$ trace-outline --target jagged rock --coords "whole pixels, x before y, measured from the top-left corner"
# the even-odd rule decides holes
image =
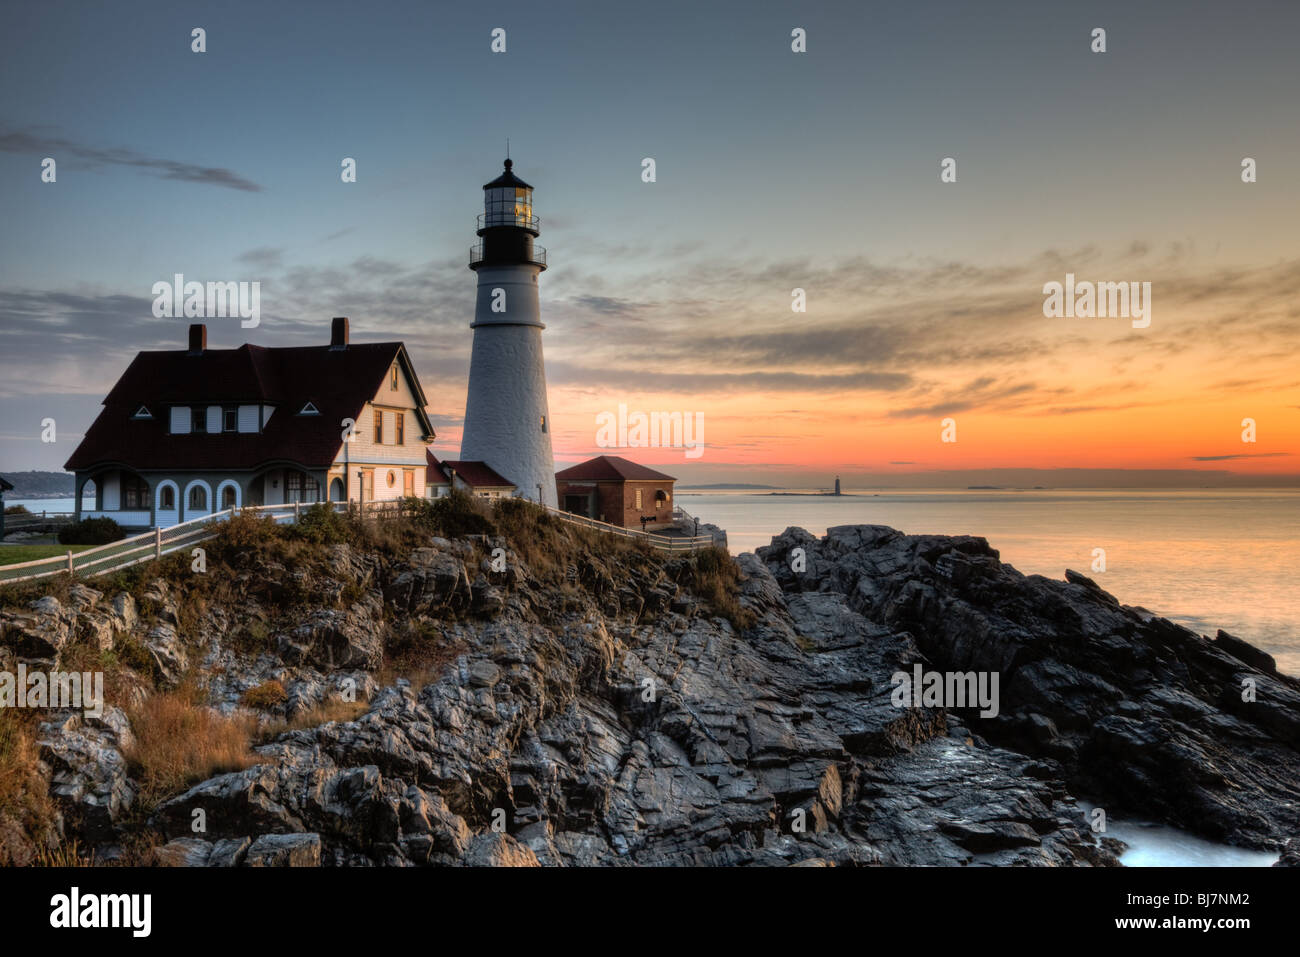
[[[506,833],[487,832],[474,837],[465,856],[465,865],[473,867],[535,867],[540,865],[532,850]]]
[[[448,542],[434,538],[434,544],[445,543],[442,547],[418,548],[412,552],[405,567],[388,582],[386,592],[388,598],[400,607],[417,614],[427,614],[439,611],[459,611],[468,608],[474,598],[464,561],[467,556],[454,554]]]
[[[832,527],[820,541],[791,529],[758,552],[775,577],[791,590],[811,587],[845,596],[853,608],[880,626],[910,633],[934,669],[1000,673],[1000,717],[988,721],[969,711],[962,716],[982,735],[1028,753],[1060,761],[1065,782],[1112,808],[1129,808],[1213,839],[1254,847],[1276,847],[1300,827],[1294,782],[1300,775],[1300,681],[1278,674],[1270,657],[1224,633],[1212,642],[1151,613],[1123,606],[1090,579],[1071,571],[1064,583],[1022,574],[1003,564],[985,540],[973,537],[907,536],[882,526]],[[819,569],[816,581],[798,580],[789,567],[794,547],[803,548],[809,565]],[[1247,676],[1255,682],[1256,701],[1242,701],[1242,683]]]
[[[166,683],[176,683],[188,667],[189,658],[173,624],[161,623],[150,629],[144,639],[144,644],[149,653],[158,672]]]
[[[247,850],[243,865],[249,867],[319,867],[321,863],[321,844],[320,835],[312,833],[299,834],[266,834],[259,837]]]
[[[206,867],[232,867],[239,866],[244,860],[251,843],[247,836],[237,838],[227,838],[219,840],[212,845],[210,853],[206,860]]]
[[[178,838],[154,850],[155,861],[161,866],[176,867],[206,867],[213,850],[213,845],[208,841],[196,838]]]
[[[0,640],[17,658],[54,663],[74,635],[75,612],[66,608],[54,596],[47,596],[28,603],[26,612],[0,612]]]
[[[326,669],[336,668],[374,670],[381,664],[383,655],[382,627],[379,623],[379,616],[371,603],[357,603],[346,611],[331,609],[319,609],[309,615],[306,621],[279,639],[279,652],[284,661],[293,664],[307,664]]]
[[[690,558],[578,551],[543,569],[524,570],[505,539],[432,540],[403,560],[340,545],[322,562],[291,568],[255,554],[227,597],[207,608],[196,634],[177,635],[174,597],[163,581],[149,587],[141,623],[86,589],[68,603],[0,613],[6,652],[37,647],[31,632],[73,633],[99,642],[98,615],[144,639],[166,681],[201,660],[213,706],[230,713],[246,690],[274,679],[289,691],[281,716],[299,719],[350,679],[369,708],[355,719],[285,732],[255,749],[257,765],[205,780],[159,804],[151,823],[171,840],[163,857],[196,862],[204,850],[191,830],[195,809],[206,813],[207,866],[535,864],[550,866],[697,865],[825,866],[1006,864],[1115,866],[1121,845],[1092,833],[1076,793],[1119,814],[1126,807],[1215,839],[1276,849],[1296,833],[1300,686],[1226,635],[1211,642],[1153,615],[1123,606],[1077,572],[1058,582],[1018,574],[978,537],[910,536],[877,525],[834,528],[821,538],[790,528],[757,554],[738,557],[743,632],[686,587]],[[87,753],[119,750],[130,727],[109,712],[101,723],[71,719],[43,731],[53,776],[74,808],[123,806],[129,781]],[[999,715],[896,698],[895,675],[914,668],[999,673]],[[371,674],[385,662],[386,641],[399,639],[442,654],[419,687],[402,680],[380,689]],[[286,624],[273,607],[284,593],[305,605],[300,620]],[[512,576],[481,565],[496,547],[506,547]],[[101,843],[118,839],[110,812],[96,833]]]
[[[133,804],[136,793],[134,783],[130,780],[122,752],[133,743],[129,721],[120,709],[112,706],[99,718],[84,718],[78,712],[64,712],[59,719],[41,723],[37,741],[41,760],[50,770],[51,794],[68,811],[69,827],[91,842],[104,843],[114,840],[119,819]]]

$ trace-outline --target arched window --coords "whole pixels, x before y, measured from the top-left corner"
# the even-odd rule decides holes
[[[160,491],[159,498],[159,510],[173,510],[176,508],[175,499],[175,490],[173,486],[169,485],[164,485]]]
[[[188,507],[191,510],[204,511],[207,507],[207,489],[201,485],[195,485],[190,489]]]
[[[330,500],[338,502],[343,500],[343,485],[342,480],[336,477],[330,481]]]
[[[223,510],[230,509],[236,507],[236,488],[232,485],[227,485],[222,489],[221,508]]]
[[[661,509],[667,506],[667,493],[661,489],[656,491],[655,496],[655,505],[656,509]]]

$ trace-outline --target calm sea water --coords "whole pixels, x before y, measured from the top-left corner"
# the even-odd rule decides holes
[[[1005,561],[1024,573],[1060,579],[1067,567],[1089,576],[1124,603],[1141,606],[1206,635],[1222,628],[1275,655],[1281,671],[1300,675],[1300,588],[1295,580],[1300,559],[1300,490],[1252,490],[1123,491],[996,490],[946,491],[892,490],[831,497],[729,492],[677,493],[678,506],[727,530],[731,552],[753,551],[789,526],[800,526],[820,537],[831,525],[884,524],[908,533],[972,534],[985,537]],[[1092,572],[1093,548],[1105,548],[1106,572]]]

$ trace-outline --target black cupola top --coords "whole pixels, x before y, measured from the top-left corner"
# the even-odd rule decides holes
[[[504,172],[498,177],[492,181],[484,185],[483,189],[487,189],[503,187],[511,187],[528,189],[532,189],[531,186],[516,176],[512,171],[512,161],[507,158],[504,162]]]

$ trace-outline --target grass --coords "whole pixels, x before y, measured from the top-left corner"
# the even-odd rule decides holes
[[[51,832],[57,813],[47,789],[47,783],[39,772],[34,732],[35,717],[33,712],[19,713],[18,709],[2,708],[0,712],[0,866],[27,862],[18,857],[25,852],[22,847],[9,845],[4,838],[5,833],[16,827],[20,833],[34,841],[39,849],[41,836]]]
[[[246,690],[241,697],[240,703],[249,708],[260,710],[268,710],[282,704],[288,700],[288,695],[281,682],[274,680],[269,680],[257,686]]]
[[[141,784],[140,799],[143,808],[152,808],[165,798],[203,780],[225,772],[241,770],[256,763],[256,756],[251,753],[256,723],[249,715],[226,716],[206,706],[206,694],[197,684],[189,683],[169,691],[155,692],[129,712],[136,743],[125,753],[132,776]]]
[[[0,565],[6,565],[17,564],[52,557],[64,557],[68,551],[79,552],[95,546],[86,545],[30,544],[22,545],[6,545],[0,546]]]
[[[262,743],[270,742],[281,734],[289,731],[311,729],[332,722],[345,723],[356,719],[368,711],[370,706],[366,701],[345,701],[334,698],[328,698],[307,711],[301,713],[290,721],[273,722],[263,727],[258,737]]]

